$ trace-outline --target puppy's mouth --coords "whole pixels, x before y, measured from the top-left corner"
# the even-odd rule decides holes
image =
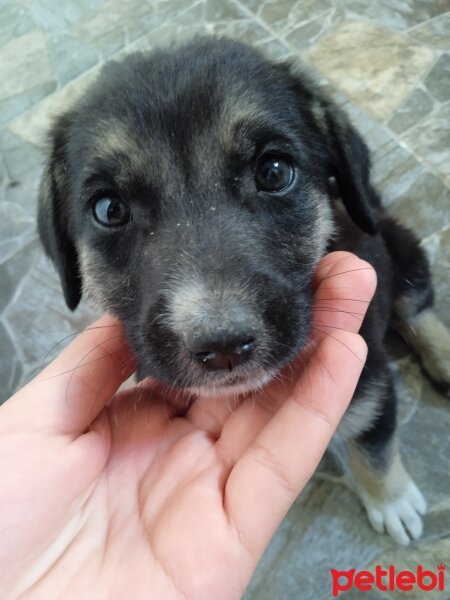
[[[212,380],[201,386],[194,386],[186,388],[187,391],[201,398],[224,397],[235,397],[253,391],[257,391],[261,389],[275,377],[278,371],[276,368],[268,369],[254,375],[231,375],[228,377]]]

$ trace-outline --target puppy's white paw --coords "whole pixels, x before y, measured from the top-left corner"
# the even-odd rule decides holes
[[[374,498],[363,491],[362,498],[370,522],[375,531],[381,533],[385,530],[399,545],[408,545],[411,539],[417,539],[421,536],[423,529],[422,515],[426,513],[426,502],[422,494],[413,481],[409,480],[401,494],[398,497],[381,500]]]

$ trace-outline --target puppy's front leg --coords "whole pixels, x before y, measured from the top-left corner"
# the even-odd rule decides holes
[[[350,467],[357,481],[360,495],[367,512],[370,523],[377,532],[382,532],[386,530],[389,535],[401,545],[408,545],[410,538],[415,539],[420,537],[423,529],[422,516],[426,511],[426,502],[420,491],[410,476],[404,468],[398,448],[398,443],[394,436],[386,440],[380,431],[377,439],[377,431],[371,430],[371,440],[364,436],[349,442],[349,451]]]
[[[403,321],[399,326],[400,332],[404,338],[415,350],[419,354],[423,367],[429,376],[434,386],[444,395],[450,398],[450,331],[437,316],[431,308],[427,308],[412,316],[402,314]]]

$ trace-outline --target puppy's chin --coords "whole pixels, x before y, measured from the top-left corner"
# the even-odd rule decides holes
[[[205,385],[200,387],[190,387],[185,390],[202,399],[221,397],[226,398],[239,396],[254,391],[258,391],[275,377],[278,371],[277,369],[271,369],[262,373],[255,377],[250,377],[247,379],[243,379],[236,383],[232,382],[228,383],[226,381],[222,382],[215,382],[209,385]]]

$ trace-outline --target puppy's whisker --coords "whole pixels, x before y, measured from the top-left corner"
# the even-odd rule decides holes
[[[360,357],[346,344],[343,341],[327,332],[322,329],[315,324],[314,324],[312,328],[313,332],[315,330],[324,335],[333,339],[339,343],[355,356],[359,362],[363,363],[366,361],[362,361]],[[349,331],[350,330],[343,330],[345,331]],[[337,329],[341,329],[339,328],[334,328]],[[350,331],[352,333],[355,333],[351,331]]]
[[[316,359],[319,363],[321,368],[322,374],[323,376],[323,371],[325,371],[330,379],[335,383],[336,383],[335,379],[323,360],[317,355],[316,354]],[[312,389],[313,383],[310,379],[310,390]]]
[[[76,370],[84,366],[88,365],[93,364],[101,360],[107,359],[107,358],[116,354],[119,354],[123,352],[126,346],[124,348],[118,350],[84,363],[80,364],[82,359],[78,362],[76,366],[64,371],[58,373],[49,377],[42,379],[42,381],[49,381],[55,378],[71,373],[73,374]],[[83,356],[85,357],[89,355],[93,350],[92,350]],[[112,339],[114,338],[109,338]]]
[[[333,297],[331,298],[319,298],[315,300],[315,302],[330,301],[342,301],[340,300],[346,301],[359,302],[365,304],[370,304],[371,301],[367,300],[359,299],[344,297]]]
[[[355,318],[361,321],[365,318],[365,313],[361,313],[339,309],[332,307],[315,307],[312,312],[313,314],[317,312],[318,312],[341,313]]]
[[[98,391],[96,396],[91,406],[91,414],[90,416],[92,421],[94,416],[92,413],[93,407],[95,406],[98,396],[105,385],[109,381],[110,375],[106,376],[98,387]],[[134,361],[134,357],[128,357],[123,361],[119,363],[120,372],[124,372],[128,367],[132,365]],[[133,396],[132,400],[135,401],[134,396]],[[114,353],[110,353],[109,357],[110,356]]]
[[[101,348],[103,344],[113,340],[122,337],[120,336],[114,336],[103,341],[96,345],[79,360],[76,366],[72,369],[67,371],[70,375],[69,380],[67,384],[66,391],[66,403],[68,400],[68,391],[76,370],[84,366],[90,365],[102,360],[109,358],[117,354],[121,354],[127,346],[125,342],[123,343],[123,347],[113,352],[106,353],[106,354],[91,361],[84,362],[85,359],[99,348]]]
[[[350,273],[354,272],[367,271],[373,271],[373,267],[362,267],[355,269],[351,269],[327,276],[322,279],[322,281],[324,281]]]
[[[350,333],[354,333],[354,331],[350,329],[348,329],[341,327],[325,324],[318,321],[314,321],[313,324],[313,329],[315,326],[319,326],[324,328],[328,328],[340,331],[344,331]]]
[[[274,340],[272,344],[273,347],[277,347],[289,350],[290,351],[292,351],[292,346],[289,345],[284,343],[277,340]]]
[[[111,324],[113,325],[96,326],[92,326],[79,330],[73,332],[64,337],[54,344],[46,353],[43,360],[41,366],[41,370],[46,365],[49,355],[61,344],[68,340],[88,331],[94,331],[100,329],[106,329],[121,326],[118,324]],[[45,332],[48,333],[58,333],[56,332]]]

